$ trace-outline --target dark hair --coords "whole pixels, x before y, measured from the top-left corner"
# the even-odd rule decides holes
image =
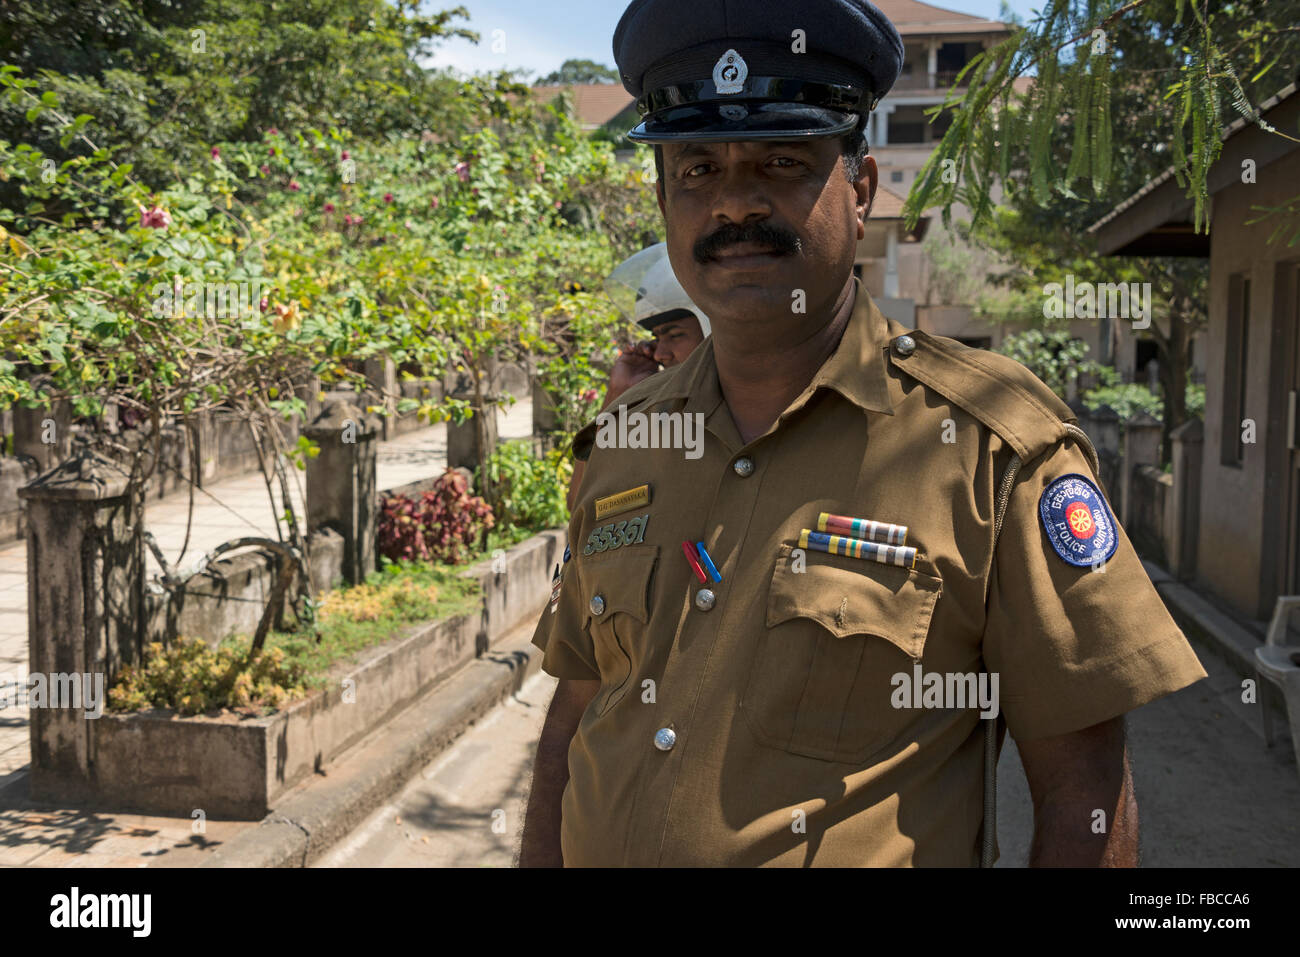
[[[865,135],[865,127],[861,125],[841,138],[842,156],[847,179],[851,183],[855,182],[860,174],[862,162],[868,154],[869,148]],[[660,143],[653,146],[657,177],[656,186],[660,189],[664,174],[663,148]]]

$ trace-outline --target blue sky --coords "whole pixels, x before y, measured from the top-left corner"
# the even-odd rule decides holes
[[[613,31],[627,3],[623,0],[435,0],[428,9],[448,9],[462,4],[471,12],[468,26],[483,37],[478,45],[459,40],[444,43],[434,54],[430,65],[470,72],[490,71],[504,68],[529,69],[540,75],[556,69],[566,59],[591,59],[613,67],[612,44]],[[998,18],[1002,0],[954,0],[933,5],[977,16]],[[1023,19],[1042,6],[1042,0],[1007,0],[1008,7]],[[494,37],[499,49],[493,50]]]

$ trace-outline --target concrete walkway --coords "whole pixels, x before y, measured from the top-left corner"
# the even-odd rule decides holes
[[[146,504],[146,528],[153,533],[169,563],[185,573],[210,550],[223,542],[245,536],[276,537],[273,514],[262,473],[254,472],[194,490],[194,506],[188,544],[182,554],[189,512],[189,496],[185,488],[161,498],[150,498]],[[27,629],[27,545],[23,539],[0,546],[0,682],[8,675],[15,680],[26,673],[28,658]],[[377,455],[377,487],[382,490],[394,488],[442,473],[446,463],[446,425],[437,424],[379,443]],[[24,772],[30,760],[27,710],[10,707],[0,710],[0,789]],[[532,425],[531,401],[523,398],[497,416],[500,441],[530,436]],[[299,517],[305,514],[302,501],[306,473],[289,469],[290,490]],[[161,572],[151,552],[145,549],[150,575]]]

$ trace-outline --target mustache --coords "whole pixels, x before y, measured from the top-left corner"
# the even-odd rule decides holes
[[[801,252],[801,241],[796,235],[789,231],[765,222],[756,222],[747,224],[727,224],[708,236],[696,242],[693,248],[694,257],[698,263],[706,263],[730,246],[746,243],[761,244],[783,254]]]

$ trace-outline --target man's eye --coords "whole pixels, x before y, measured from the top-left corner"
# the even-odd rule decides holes
[[[697,171],[707,169],[710,164],[698,164],[686,170],[684,174],[684,178],[695,178],[691,175]]]
[[[799,165],[799,161],[787,156],[780,156],[773,158],[772,163],[789,164],[784,168],[788,168],[791,166]]]

